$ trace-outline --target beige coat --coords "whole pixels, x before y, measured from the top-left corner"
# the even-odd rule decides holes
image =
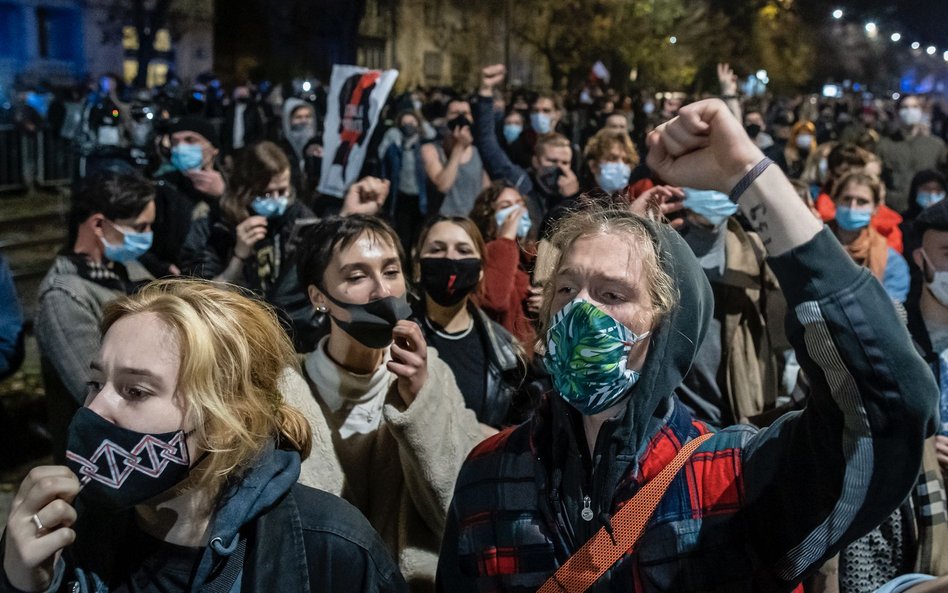
[[[404,576],[414,592],[433,591],[438,557],[447,511],[460,467],[470,450],[485,437],[474,413],[466,408],[452,372],[432,348],[428,348],[428,380],[409,409],[404,409],[393,374],[386,391],[381,423],[372,433],[360,436],[357,442],[346,442],[333,426],[337,422],[318,394],[319,387],[294,372],[284,387],[286,402],[303,411],[313,429],[313,450],[303,464],[299,482],[346,498],[363,512],[395,557]],[[337,451],[348,457],[349,477]],[[347,445],[360,447],[354,466],[352,451]],[[358,488],[359,482],[368,484],[368,488]],[[340,375],[347,373],[337,366]]]

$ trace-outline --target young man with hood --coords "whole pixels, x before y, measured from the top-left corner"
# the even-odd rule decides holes
[[[287,99],[282,108],[282,125],[283,141],[281,145],[291,164],[291,182],[301,200],[308,206],[318,184],[322,155],[321,141],[317,135],[316,113],[313,105],[300,99],[291,97]]]
[[[527,171],[517,165],[509,158],[500,145],[496,132],[493,111],[493,91],[503,80],[506,70],[502,64],[484,67],[477,101],[472,105],[474,117],[474,143],[483,161],[485,169],[492,180],[505,180],[513,185],[526,199],[530,218],[535,228],[543,221],[550,210],[562,202],[577,196],[580,190],[579,182],[571,167],[573,158],[573,148],[567,138],[549,129],[547,133],[538,137],[532,162],[532,169]]]
[[[924,438],[931,432],[937,389],[880,284],[867,272],[853,263],[829,231],[811,216],[779,169],[766,160],[722,101],[710,100],[683,107],[677,118],[657,128],[649,137],[649,165],[662,179],[682,187],[706,187],[731,193],[761,237],[789,304],[788,335],[813,386],[806,410],[785,416],[764,431],[743,424],[720,431],[703,442],[655,499],[657,506],[640,535],[594,583],[595,590],[649,592],[757,591],[790,592],[821,562],[876,525],[903,501],[917,479]],[[712,314],[711,290],[693,254],[674,229],[621,210],[580,213],[565,220],[556,240],[561,254],[544,296],[545,362],[556,387],[532,421],[492,437],[471,452],[458,478],[443,540],[438,579],[442,591],[536,591],[593,536],[607,550],[630,527],[612,518],[691,441],[706,438],[710,431],[672,396],[694,360]],[[553,583],[544,590],[582,591]],[[581,564],[590,551],[573,558]]]

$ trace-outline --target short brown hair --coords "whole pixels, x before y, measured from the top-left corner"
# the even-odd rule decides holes
[[[570,142],[564,135],[554,132],[539,136],[537,139],[534,152],[535,156],[540,157],[544,156],[547,147],[560,148],[573,148]]]
[[[347,248],[364,235],[390,243],[396,250],[400,264],[404,270],[405,256],[401,241],[394,229],[380,218],[363,214],[354,214],[344,217],[340,216],[325,218],[305,230],[301,238],[297,271],[300,284],[304,291],[311,285],[324,291],[323,276],[335,252]]]

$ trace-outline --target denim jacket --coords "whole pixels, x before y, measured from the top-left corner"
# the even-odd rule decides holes
[[[209,530],[209,541],[194,573],[190,590],[195,593],[209,586],[222,586],[214,581],[222,577],[238,549],[245,549],[242,566],[232,567],[238,576],[228,590],[232,593],[259,591],[281,591],[357,593],[407,592],[407,586],[376,532],[356,509],[338,497],[296,483],[301,467],[298,453],[273,449],[271,445],[243,478],[222,496]],[[46,592],[105,593],[109,591],[111,564],[133,521],[132,510],[114,515],[88,514],[76,524],[77,540],[58,561],[52,583]],[[17,593],[14,589],[0,569],[0,593]]]

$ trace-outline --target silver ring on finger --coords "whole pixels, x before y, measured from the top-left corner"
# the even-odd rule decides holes
[[[37,533],[45,529],[44,526],[39,518],[37,513],[34,513],[31,518],[32,522],[33,522],[37,529]]]

